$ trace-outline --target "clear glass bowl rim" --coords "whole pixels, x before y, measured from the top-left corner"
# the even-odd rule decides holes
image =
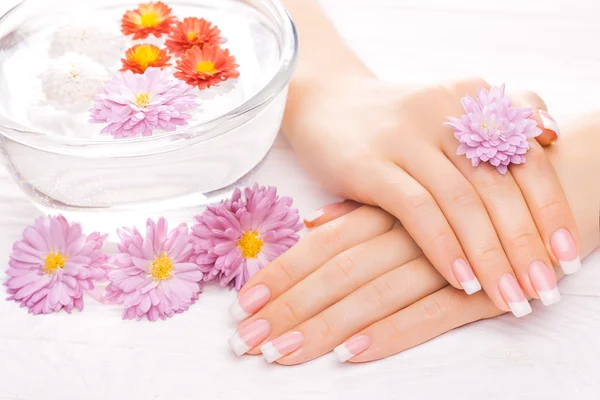
[[[269,102],[281,92],[288,84],[294,71],[298,54],[298,36],[294,22],[280,0],[253,0],[275,13],[274,17],[281,30],[281,52],[278,69],[270,81],[265,84],[259,91],[240,105],[226,113],[200,124],[186,126],[173,132],[169,132],[154,136],[119,139],[118,143],[123,145],[143,142],[149,144],[159,141],[163,142],[171,137],[184,135],[188,138],[204,135],[210,128],[235,119],[252,118],[248,112],[258,108]],[[101,141],[70,137],[64,137],[46,134],[39,132],[18,130],[0,123],[0,134],[25,145],[30,145],[37,148],[44,148],[48,146],[56,150],[64,145],[69,148],[78,147],[90,148],[96,146],[116,145],[115,141]],[[23,0],[0,16],[0,28],[15,11],[29,3],[33,3],[37,0]],[[210,140],[216,136],[208,135],[206,140]],[[35,144],[31,143],[32,134],[35,138]],[[240,121],[238,125],[246,121]]]

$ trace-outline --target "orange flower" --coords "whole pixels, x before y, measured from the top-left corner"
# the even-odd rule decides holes
[[[218,46],[205,44],[202,48],[195,46],[185,52],[177,63],[176,68],[178,71],[173,75],[191,85],[196,86],[200,89],[206,89],[230,78],[237,78],[239,75],[238,66],[234,56],[230,56],[228,49],[222,49]]]
[[[182,23],[177,21],[171,32],[170,38],[166,40],[165,44],[171,53],[178,55],[195,46],[202,46],[206,44],[218,45],[220,40],[220,29],[204,19],[192,18],[185,18]]]
[[[122,33],[126,35],[134,34],[133,39],[145,39],[151,34],[159,38],[163,34],[169,35],[172,26],[175,21],[175,17],[171,15],[171,9],[162,2],[139,4],[138,9],[126,11],[122,19]]]
[[[148,67],[153,67],[162,68],[169,65],[167,63],[171,57],[167,55],[167,51],[154,45],[148,44],[138,44],[127,50],[125,58],[121,60],[123,65],[121,72],[129,70],[135,73],[142,74],[145,72]]]

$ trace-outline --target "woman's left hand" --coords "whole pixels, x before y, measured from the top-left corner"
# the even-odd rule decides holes
[[[471,296],[450,286],[422,254],[405,230],[395,223],[395,218],[378,208],[345,202],[329,206],[326,214],[317,221],[318,227],[296,245],[260,272],[245,285],[232,309],[234,316],[240,319],[255,313],[242,324],[230,343],[238,355],[248,352],[254,354],[259,353],[258,346],[269,362],[276,361],[281,364],[290,365],[306,362],[329,352],[342,343],[336,350],[341,359],[357,362],[370,361],[383,358],[424,342],[458,326],[502,313],[483,292]]]

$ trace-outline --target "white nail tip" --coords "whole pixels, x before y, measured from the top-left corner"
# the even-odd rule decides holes
[[[251,315],[245,311],[240,305],[238,301],[237,300],[230,306],[229,311],[232,317],[237,321],[242,321],[246,319]]]
[[[268,363],[271,363],[283,357],[283,355],[279,353],[279,351],[275,348],[271,342],[269,342],[260,347],[260,349],[265,359]]]
[[[355,356],[355,355],[348,351],[348,350],[345,345],[346,344],[341,344],[334,349],[334,351],[338,358],[341,363],[345,362]]]
[[[577,257],[577,258],[571,261],[560,261],[559,260],[562,271],[567,275],[572,274],[580,270],[582,266],[582,264],[580,258],[581,257]]]
[[[230,346],[236,355],[239,356],[243,355],[251,349],[251,347],[246,344],[241,338],[237,332],[236,334],[229,339],[228,342]]]
[[[470,295],[477,292],[481,290],[481,286],[479,281],[478,281],[476,277],[475,279],[468,281],[464,282],[460,282],[460,283],[464,290],[466,294]]]
[[[532,309],[528,301],[524,300],[523,301],[515,303],[508,303],[508,305],[515,317],[520,318],[532,312]]]
[[[308,222],[313,222],[324,214],[324,210],[322,208],[311,213],[307,216],[304,219]]]
[[[549,306],[557,303],[561,300],[561,296],[559,291],[558,288],[555,288],[551,290],[539,291],[537,292],[539,296],[541,301],[545,306]]]
[[[542,123],[545,129],[548,129],[553,131],[557,133],[556,134],[560,136],[560,129],[558,125],[555,120],[550,117],[548,113],[544,111],[539,111],[539,115],[542,121]]]

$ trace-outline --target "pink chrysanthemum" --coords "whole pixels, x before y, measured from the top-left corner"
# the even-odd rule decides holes
[[[194,251],[186,223],[182,224],[168,233],[167,221],[161,217],[156,224],[151,218],[147,221],[145,238],[137,229],[125,229],[117,231],[121,241],[118,245],[119,254],[114,255],[110,260],[117,268],[108,274],[110,282],[107,288],[106,300],[115,303],[124,304],[123,319],[139,319],[146,318],[151,321],[169,318],[175,314],[184,312],[197,300],[202,290],[202,282],[203,274],[195,263],[189,260]]]
[[[28,227],[24,230],[22,239],[14,243],[7,272],[9,279],[5,282],[10,296],[7,300],[14,300],[34,314],[46,314],[63,309],[69,313],[74,309],[83,310],[83,294],[86,292],[100,301],[101,295],[94,285],[94,281],[105,281],[107,268],[106,263],[107,257],[102,251],[106,235],[94,233],[86,237],[82,232],[81,224],[75,223],[71,224],[61,215],[54,217],[42,217],[37,219],[33,226]]]
[[[196,218],[197,224],[192,227],[194,245],[197,263],[205,274],[204,279],[208,281],[218,279],[221,287],[232,286],[239,291],[246,281],[266,265],[288,249],[299,240],[298,232],[302,226],[297,210],[291,207],[293,199],[286,197],[279,197],[275,187],[260,187],[256,185],[245,189],[244,196],[238,188],[234,191],[232,199],[215,206],[211,206],[201,215]]]
[[[135,74],[129,70],[117,75],[105,85],[102,92],[96,96],[94,105],[92,109],[90,122],[97,123],[109,123],[101,132],[112,135],[116,138],[125,138],[139,136],[151,136],[154,130],[173,131],[178,126],[187,125],[187,120],[192,116],[186,112],[197,107],[196,96],[192,93],[193,88],[183,82],[171,78],[170,74],[157,68],[147,68],[143,74]]]
[[[525,162],[525,153],[530,149],[528,139],[538,136],[542,131],[537,127],[537,123],[530,118],[534,111],[530,109],[513,107],[510,99],[504,95],[504,84],[500,87],[493,87],[489,92],[484,89],[479,89],[477,99],[466,96],[462,98],[462,104],[466,114],[462,115],[460,119],[449,117],[447,124],[455,130],[455,136],[461,143],[457,151],[457,155],[466,154],[467,158],[471,160],[473,166],[477,166],[481,162],[488,162],[492,165],[502,174],[506,174],[509,163],[520,164]]]

